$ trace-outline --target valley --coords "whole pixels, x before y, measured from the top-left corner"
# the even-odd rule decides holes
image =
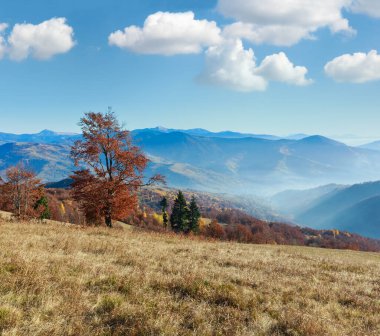
[[[148,170],[151,174],[159,173],[167,177],[168,184],[175,188],[188,188],[196,190],[239,195],[252,195],[267,196],[288,189],[306,189],[332,183],[343,184],[350,184],[380,179],[380,151],[349,146],[321,136],[300,136],[295,139],[284,139],[266,135],[259,136],[228,132],[219,133],[172,130],[155,129],[135,130],[131,134],[135,142],[148,156],[151,161]],[[46,182],[54,182],[69,176],[74,168],[69,155],[71,143],[78,139],[78,135],[56,133],[49,131],[44,131],[38,134],[26,135],[15,135],[0,133],[0,140],[4,142],[0,147],[0,174],[16,161],[25,161]]]
[[[380,179],[380,151],[372,150],[373,145],[353,147],[319,136],[296,135],[283,138],[269,135],[244,134],[230,131],[215,133],[203,129],[185,130],[158,128],[131,131],[134,142],[146,152],[151,162],[148,166],[147,174],[161,173],[166,177],[168,187],[175,189],[184,189],[198,192],[198,198],[208,194],[225,203],[231,208],[239,209],[259,219],[266,221],[274,221],[309,227],[320,230],[334,229],[351,232],[373,238],[380,238],[380,222],[378,222],[380,205],[380,183],[370,183],[355,185],[353,183]],[[81,137],[73,133],[59,133],[46,130],[39,133],[19,135],[0,133],[0,176],[4,174],[6,168],[21,162],[32,168],[44,182],[58,182],[68,177],[75,168],[70,156],[71,145]]]

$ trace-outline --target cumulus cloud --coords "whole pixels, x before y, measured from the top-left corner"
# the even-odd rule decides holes
[[[380,2],[375,0],[354,0],[352,5],[351,8],[353,12],[359,13],[366,14],[373,17],[380,18]]]
[[[22,24],[16,24],[13,28],[7,40],[9,57],[14,60],[23,60],[30,56],[37,59],[44,60],[48,59],[58,54],[66,53],[74,47],[75,43],[73,37],[74,33],[73,28],[68,25],[65,18],[53,18],[36,25],[24,23]]]
[[[214,46],[209,48],[206,53],[206,67],[204,72],[201,76],[201,80],[205,82],[230,88],[239,91],[264,91],[267,86],[267,81],[262,77],[255,74],[257,68],[255,55],[252,49],[245,50],[241,40],[236,40],[234,41],[228,41],[218,46]]]
[[[272,81],[282,82],[299,86],[305,86],[311,84],[312,80],[306,78],[308,71],[307,67],[299,66],[295,66],[288,58],[284,52],[280,52],[280,53],[268,56],[263,60],[260,66],[257,70],[257,74],[261,75],[266,79]]]
[[[348,20],[343,17],[342,11],[350,5],[353,0],[284,0],[280,1],[276,0],[268,0],[264,1],[260,0],[219,0],[218,5],[218,9],[224,16],[234,18],[237,22],[225,28],[224,34],[230,38],[243,38],[255,43],[265,43],[284,46],[294,45],[302,39],[313,38],[313,33],[322,28],[329,28],[333,33],[344,32],[352,34],[354,31],[350,26]]]
[[[178,13],[158,12],[149,16],[146,20],[142,28],[135,26],[126,27],[123,32],[120,30],[113,33],[109,36],[109,44],[122,48],[128,49],[137,53],[166,55],[189,54],[200,53],[206,47],[220,43],[221,39],[221,32],[216,23],[205,20],[196,20],[193,12]]]
[[[266,90],[269,81],[274,81],[287,83],[297,85],[306,85],[312,82],[306,78],[307,69],[303,67],[297,67],[292,64],[284,53],[276,54],[266,57],[259,67],[257,64],[256,58],[252,49],[245,49],[241,40],[227,40],[223,43],[217,46],[210,47],[206,53],[206,64],[204,72],[200,75],[200,80],[205,83],[226,87],[233,90],[245,92],[258,91],[262,91]]]
[[[376,50],[371,50],[368,54],[362,53],[346,54],[338,57],[326,64],[325,69],[326,74],[338,82],[361,83],[372,81],[380,80],[380,56]]]

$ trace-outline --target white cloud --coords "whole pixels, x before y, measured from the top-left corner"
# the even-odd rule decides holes
[[[282,82],[299,86],[305,86],[311,84],[312,80],[306,78],[308,71],[307,67],[299,66],[295,66],[288,58],[284,52],[279,52],[281,53],[268,56],[264,59],[260,66],[257,70],[257,74],[261,75],[268,80],[273,81]]]
[[[242,41],[238,40],[227,40],[222,44],[215,46],[209,48],[206,53],[206,66],[204,71],[200,77],[201,81],[209,84],[222,86],[233,90],[245,92],[258,91],[262,91],[266,90],[269,81],[283,82],[296,85],[306,85],[312,82],[306,78],[307,69],[303,67],[296,67],[292,64],[284,53],[277,54],[266,57],[259,67],[256,63],[256,59],[252,49],[244,49]]]
[[[380,2],[377,0],[354,0],[352,5],[351,8],[353,12],[358,13],[366,14],[373,17],[378,18],[380,18]]]
[[[239,91],[264,91],[267,86],[267,81],[263,78],[255,74],[256,67],[256,59],[252,49],[245,50],[241,40],[230,40],[218,46],[210,47],[206,53],[206,67],[204,72],[201,76],[201,80],[208,83],[222,86]]]
[[[205,20],[196,20],[193,12],[178,13],[158,12],[149,16],[146,20],[142,28],[135,26],[126,27],[123,31],[116,31],[109,36],[109,44],[131,50],[137,53],[166,55],[189,54],[199,53],[206,47],[220,43],[221,39],[221,32],[216,23]]]
[[[350,5],[353,0],[284,0],[280,1],[276,0],[219,0],[218,9],[224,16],[234,18],[237,22],[225,28],[225,36],[232,38],[243,38],[255,43],[267,43],[277,45],[287,46],[294,45],[302,39],[312,38],[314,32],[321,28],[329,28],[333,33],[340,32],[344,32],[352,34],[354,31],[349,25],[349,21],[342,16],[342,11]]]
[[[371,50],[368,54],[362,53],[346,54],[338,57],[326,64],[325,69],[326,74],[338,82],[363,83],[371,81],[380,80],[380,56],[376,50]]]
[[[48,59],[58,54],[66,53],[74,47],[75,43],[73,37],[73,28],[66,24],[66,18],[53,18],[36,25],[24,23],[15,25],[12,30],[7,41],[8,43],[7,52],[9,53],[9,57],[14,60],[23,60],[30,56],[37,59],[44,60]]]
[[[302,39],[312,39],[312,37],[309,30],[303,27],[291,26],[286,27],[278,25],[273,25],[263,26],[240,22],[236,22],[236,23],[226,26],[222,34],[227,38],[231,39],[241,38],[257,44],[267,43],[279,46],[291,46],[297,43]]]

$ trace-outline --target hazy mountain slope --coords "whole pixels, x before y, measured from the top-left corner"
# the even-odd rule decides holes
[[[349,147],[341,143],[325,138],[317,136],[307,138],[300,140],[280,140],[274,141],[262,139],[248,138],[234,139],[197,137],[179,132],[167,133],[143,131],[134,134],[136,140],[148,154],[153,156],[153,161],[158,158],[168,164],[182,163],[208,171],[212,174],[221,174],[225,178],[223,185],[209,185],[213,190],[223,188],[227,190],[230,186],[235,187],[231,192],[266,192],[284,189],[290,186],[297,187],[305,187],[331,183],[353,183],[371,179],[380,178],[380,153]]]
[[[74,141],[78,139],[80,135],[73,133],[61,133],[55,132],[48,130],[44,130],[39,133],[33,134],[22,134],[20,135],[16,134],[4,133],[0,133],[0,142],[6,143],[17,142],[31,143],[50,144],[70,144]]]
[[[335,229],[345,230],[373,237],[373,232],[378,232],[379,228],[379,222],[377,214],[380,207],[380,182],[367,183],[355,185],[340,191],[335,191],[322,197],[314,206],[297,216],[296,221],[301,224],[319,229],[330,228],[334,227]]]
[[[362,148],[367,149],[380,151],[380,141],[376,141],[374,142],[360,146],[360,148]]]
[[[160,129],[150,129],[131,132],[134,140],[147,154],[151,160],[148,173],[160,173],[165,175],[170,186],[180,188],[188,188],[234,194],[268,194],[291,188],[309,188],[330,183],[351,184],[369,180],[380,180],[380,152],[347,146],[341,143],[319,136],[306,137],[300,140],[269,140],[250,137],[236,138],[231,137],[197,136],[181,131],[164,131]],[[35,135],[2,135],[3,139],[12,142],[26,140],[29,145],[17,143],[16,147],[0,154],[0,158],[3,162],[0,171],[10,164],[21,160],[32,161],[34,169],[47,181],[55,181],[59,179],[55,170],[50,168],[55,164],[60,165],[59,176],[66,177],[70,174],[73,167],[69,155],[69,146],[79,136],[44,131]],[[29,150],[20,150],[21,146],[27,146]],[[201,135],[206,130],[196,130]],[[6,155],[12,159],[7,161]],[[4,148],[11,145],[3,144]],[[45,143],[46,147],[39,147]]]
[[[64,178],[68,176],[74,168],[73,163],[69,157],[70,147],[65,145],[42,144],[30,143],[7,143],[0,146],[0,175],[4,175],[5,170],[9,167],[22,162],[27,166],[37,173],[39,177],[45,181],[56,181]]]
[[[327,185],[311,189],[303,190],[287,190],[274,195],[270,199],[272,205],[282,213],[288,215],[289,215],[293,218],[308,209],[312,207],[314,203],[319,201],[322,197],[328,194],[339,191],[347,187],[346,186],[334,184]]]
[[[336,227],[342,230],[356,233],[365,236],[380,239],[380,193],[379,196],[372,197],[358,203],[339,212],[324,224],[331,228]]]

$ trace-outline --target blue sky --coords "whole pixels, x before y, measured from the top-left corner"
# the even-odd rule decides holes
[[[215,130],[228,129],[247,132],[281,134],[302,133],[338,136],[349,134],[361,137],[380,138],[380,56],[369,51],[380,51],[380,6],[368,0],[323,0],[320,5],[326,10],[309,19],[308,10],[313,10],[312,0],[298,0],[287,6],[287,1],[281,1],[283,8],[261,8],[258,0],[217,1],[197,0],[80,1],[38,0],[32,2],[14,0],[0,3],[0,24],[8,24],[2,29],[3,53],[0,63],[0,131],[21,133],[38,131],[45,128],[62,131],[78,131],[77,122],[85,111],[104,111],[111,105],[129,129],[159,126],[178,128],[192,128],[199,127]],[[158,12],[167,13],[152,17],[171,24],[172,32],[164,25],[153,32],[143,30],[144,20]],[[163,39],[155,33],[161,29],[163,34],[169,33],[169,38]],[[123,30],[133,25],[137,26],[138,33]],[[190,11],[194,13],[194,18],[179,15]],[[119,29],[121,34],[112,39],[108,37]],[[181,37],[181,24],[188,21],[186,28]],[[56,28],[61,33],[53,34]],[[58,22],[57,17],[66,19]]]

